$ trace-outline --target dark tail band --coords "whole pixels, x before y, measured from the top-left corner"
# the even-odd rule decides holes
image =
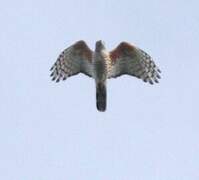
[[[102,112],[104,112],[106,109],[106,85],[103,83],[98,83],[96,87],[96,101],[97,109]]]

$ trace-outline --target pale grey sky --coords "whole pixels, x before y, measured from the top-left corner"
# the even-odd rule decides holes
[[[199,117],[198,113],[199,87],[198,82],[199,20],[198,1],[194,0],[152,0],[148,1],[144,0],[106,0],[96,1],[90,0],[74,1],[54,0],[32,1],[22,0],[14,1],[9,0],[1,2],[0,11],[0,20],[1,24],[0,39],[1,78],[0,83],[0,179],[5,180],[130,180],[199,180]],[[107,112],[99,113],[95,106],[95,86],[93,80],[83,75],[72,77],[66,81],[56,84],[50,81],[49,69],[61,51],[79,39],[84,39],[93,49],[96,40],[103,39],[106,43],[107,48],[111,50],[124,40],[137,45],[150,54],[163,72],[161,82],[153,86],[144,83],[138,79],[129,76],[125,76],[108,81],[108,103]]]

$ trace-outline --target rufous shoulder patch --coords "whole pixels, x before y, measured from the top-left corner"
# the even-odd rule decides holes
[[[110,57],[113,62],[114,62],[119,58],[122,56],[124,56],[126,54],[131,52],[131,53],[135,51],[135,46],[132,45],[126,42],[123,42],[119,44],[114,50],[110,52]]]
[[[90,63],[92,60],[92,51],[83,40],[79,40],[81,41],[76,42],[73,46],[74,49],[86,59],[88,59]]]

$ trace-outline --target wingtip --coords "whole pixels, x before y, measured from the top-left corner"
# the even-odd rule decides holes
[[[56,81],[56,83],[60,82],[60,78],[59,77]]]
[[[161,79],[161,77],[158,73],[157,75],[157,78],[160,79]]]
[[[55,81],[56,77],[54,77],[53,76],[52,81]]]
[[[155,83],[151,80],[149,80],[149,83],[152,85]]]
[[[51,78],[54,74],[54,73],[53,71],[50,75]]]
[[[157,79],[153,80],[157,83],[159,83],[159,81]]]

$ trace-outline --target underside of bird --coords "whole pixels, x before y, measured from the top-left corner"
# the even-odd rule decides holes
[[[137,47],[126,42],[120,43],[116,48],[111,51],[107,51],[104,44],[101,40],[96,42],[95,52],[89,48],[85,42],[81,40],[77,42],[70,46],[61,53],[51,69],[52,80],[58,82],[61,80],[65,80],[69,77],[75,75],[79,73],[83,73],[88,76],[94,78],[96,83],[96,105],[98,110],[102,112],[106,111],[106,80],[110,78],[115,78],[120,76],[124,74],[131,75],[151,84],[158,83],[160,78],[160,74],[161,72],[152,59],[146,52]]]

